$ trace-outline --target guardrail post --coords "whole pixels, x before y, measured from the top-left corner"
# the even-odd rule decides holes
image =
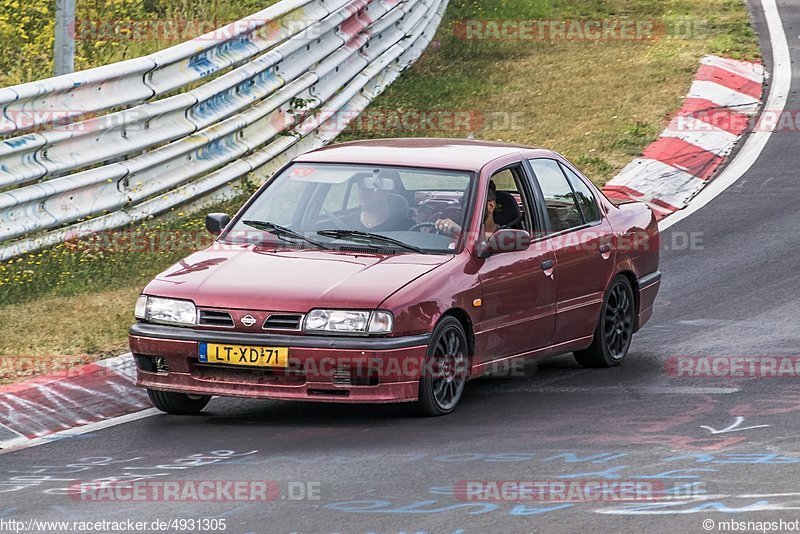
[[[75,38],[75,24],[76,0],[56,0],[56,11],[54,51],[54,74],[57,76],[74,72]]]

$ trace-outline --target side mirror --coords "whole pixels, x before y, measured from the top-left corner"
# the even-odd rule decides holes
[[[212,235],[219,235],[229,223],[231,219],[230,219],[229,215],[222,213],[211,213],[206,216],[205,223],[206,228]]]
[[[480,259],[484,259],[496,254],[511,252],[521,252],[529,249],[531,244],[531,236],[527,231],[515,229],[500,229],[493,234],[488,240],[479,244],[476,250],[476,256]]]

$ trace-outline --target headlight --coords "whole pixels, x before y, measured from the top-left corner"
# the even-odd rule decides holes
[[[379,334],[388,334],[392,332],[393,326],[393,317],[390,312],[382,311],[325,310],[313,310],[306,315],[304,326],[304,331],[310,333],[335,333],[356,335]]]
[[[141,295],[137,300],[135,308],[135,317],[149,322],[182,325],[195,325],[197,316],[196,308],[193,302],[184,300],[170,299]]]

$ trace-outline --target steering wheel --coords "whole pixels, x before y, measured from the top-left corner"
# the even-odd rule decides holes
[[[408,231],[419,231],[423,228],[435,228],[435,235],[441,235],[439,231],[436,227],[435,223],[431,222],[422,222],[412,226]]]
[[[335,215],[323,207],[322,206],[321,210],[323,214],[329,217],[339,225],[341,229],[351,230],[351,228],[339,217]]]

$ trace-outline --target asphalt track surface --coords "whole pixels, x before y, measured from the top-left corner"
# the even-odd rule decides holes
[[[527,532],[558,531],[721,532],[719,521],[792,522],[800,518],[800,385],[797,378],[693,378],[673,376],[666,364],[674,356],[789,356],[798,354],[800,305],[800,186],[800,132],[777,132],[748,173],[708,205],[663,233],[669,249],[662,256],[663,285],[652,322],[636,336],[630,357],[620,369],[581,370],[568,355],[543,362],[530,377],[484,379],[469,384],[458,411],[444,418],[417,419],[392,406],[338,406],[243,400],[214,399],[204,415],[194,418],[159,415],[0,456],[0,528],[9,520],[113,521],[122,520],[225,519],[226,532]],[[67,494],[71,484],[106,477],[117,479],[275,481],[282,495],[269,502],[86,502]],[[468,500],[461,491],[467,481],[525,481],[569,483],[572,489],[595,482],[636,481],[655,492],[656,499],[631,501],[609,493],[599,499],[567,502],[548,492],[546,500]],[[800,2],[778,2],[794,63],[800,56]],[[761,5],[751,4],[769,68],[771,57]],[[786,110],[800,110],[795,73]],[[299,499],[301,487],[314,498]],[[683,247],[688,237],[694,239],[695,247]]]

